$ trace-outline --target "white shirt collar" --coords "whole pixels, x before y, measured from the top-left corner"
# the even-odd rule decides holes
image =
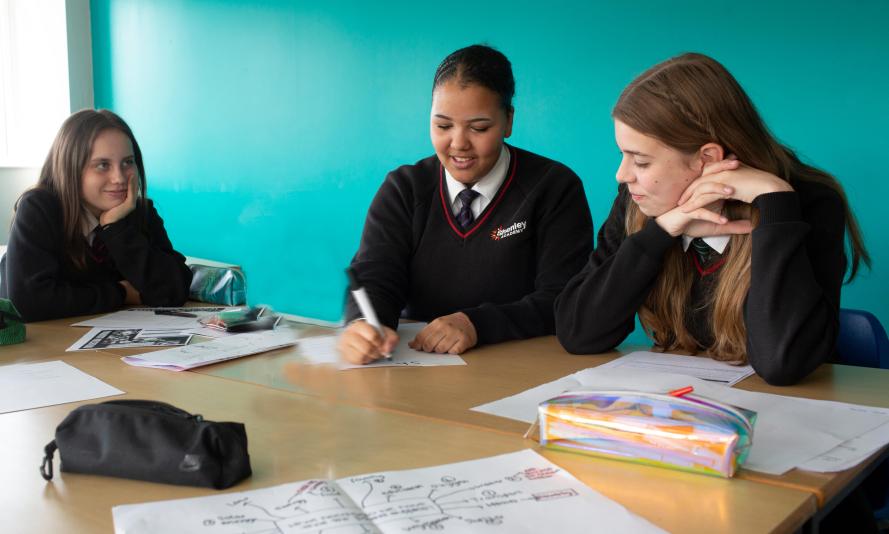
[[[99,225],[99,219],[87,209],[82,209],[82,225],[81,229],[82,233],[90,245],[92,245],[94,235],[94,231]]]
[[[702,237],[703,241],[707,244],[719,254],[723,254],[723,253],[729,242],[731,235],[719,235],[717,236]],[[683,234],[682,239],[683,250],[686,252],[693,238],[693,237]]]
[[[486,206],[493,199],[506,177],[510,162],[510,153],[505,144],[501,148],[501,152],[496,163],[490,171],[473,185],[472,189],[478,192],[483,197],[483,202]],[[446,182],[452,208],[453,209],[458,195],[465,187],[465,185],[453,178],[445,168]]]

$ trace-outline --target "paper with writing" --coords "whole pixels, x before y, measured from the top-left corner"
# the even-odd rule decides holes
[[[428,353],[412,349],[407,345],[428,323],[417,323],[401,323],[398,330],[399,341],[391,356],[391,360],[382,359],[366,365],[356,365],[342,362],[336,347],[337,339],[341,332],[331,335],[317,336],[298,339],[297,352],[311,363],[336,365],[340,370],[379,367],[404,366],[438,366],[465,365],[465,361],[458,355]]]
[[[310,480],[263,489],[197,498],[113,507],[112,511],[116,534],[136,534],[154,532],[221,534],[246,532],[307,533],[382,533],[439,532],[445,534],[468,533],[507,533],[512,534],[554,532],[562,534],[587,533],[593,524],[602,533],[659,533],[663,531],[581,483],[571,475],[531,450],[460,463],[402,471],[392,471],[342,478],[336,481]]]
[[[227,360],[273,350],[295,344],[297,340],[293,332],[287,328],[242,334],[213,339],[207,342],[120,358],[126,363],[135,366],[157,368],[180,371]]]

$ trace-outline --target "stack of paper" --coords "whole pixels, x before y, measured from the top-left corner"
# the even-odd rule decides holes
[[[134,366],[159,368],[177,371],[182,371],[205,365],[277,349],[295,344],[297,340],[294,333],[290,329],[283,328],[279,329],[239,335],[215,339],[208,342],[121,358],[124,362]]]
[[[212,534],[242,532],[311,533],[329,533],[447,532],[451,533],[496,532],[515,534],[549,532],[568,534],[596,531],[612,533],[662,533],[660,529],[579,482],[571,475],[534,452],[527,450],[484,459],[422,469],[383,472],[344,478],[334,481],[310,480],[263,489],[197,498],[118,506],[112,509],[116,534],[168,532]]]
[[[691,356],[643,351],[628,354],[599,366],[598,369],[617,369],[634,370],[654,372],[665,372],[690,376],[731,386],[755,373],[751,365],[738,366],[715,360],[705,356]]]
[[[71,326],[99,328],[105,330],[124,330],[141,329],[159,331],[174,331],[190,333],[210,337],[224,337],[230,334],[218,329],[208,328],[199,322],[201,318],[210,316],[228,309],[234,309],[219,306],[211,307],[159,308],[131,308],[72,324]]]
[[[826,401],[819,401],[744,391],[677,374],[648,372],[636,370],[598,368],[584,370],[504,399],[473,408],[476,411],[532,423],[536,419],[539,404],[564,392],[603,389],[663,393],[690,385],[694,387],[695,395],[714,399],[724,403],[757,411],[758,417],[753,436],[753,447],[743,468],[778,475],[795,468],[822,471],[836,471],[857,465],[889,441],[889,409],[878,408]]]

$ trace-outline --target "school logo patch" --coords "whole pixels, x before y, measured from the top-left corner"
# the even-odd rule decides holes
[[[491,231],[490,236],[492,240],[500,240],[523,232],[527,227],[527,221],[522,221],[520,222],[516,222],[505,228],[502,225]]]

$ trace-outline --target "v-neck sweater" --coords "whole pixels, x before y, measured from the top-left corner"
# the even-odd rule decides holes
[[[511,156],[509,169],[502,185],[487,208],[481,212],[469,228],[461,228],[450,208],[443,167],[435,156],[390,172],[369,208],[358,252],[351,263],[383,324],[396,329],[399,316],[426,321],[457,312],[465,312],[477,330],[479,345],[554,333],[553,301],[569,279],[582,267],[592,249],[592,222],[581,181],[568,167],[552,160],[510,146]],[[362,316],[350,295],[346,312],[347,321]]]
[[[77,269],[71,261],[66,250],[61,203],[55,193],[37,188],[24,193],[20,200],[12,225],[7,253],[0,261],[0,297],[11,299],[26,322],[81,315],[103,313],[117,309],[124,305],[125,291],[118,281],[128,280],[140,294],[142,302],[148,306],[181,306],[188,297],[192,274],[183,256],[174,250],[152,201],[147,198],[126,217],[112,224],[96,229],[95,234],[107,247],[107,258],[95,258],[87,253],[85,269]]]
[[[751,204],[759,211],[759,222],[752,232],[750,286],[742,309],[747,335],[747,359],[757,373],[771,384],[782,385],[798,382],[822,363],[834,357],[839,325],[840,292],[846,265],[844,250],[844,208],[839,194],[828,186],[811,181],[792,180],[793,191],[759,195]],[[641,230],[629,236],[624,231],[626,207],[630,199],[626,186],[621,184],[608,219],[599,230],[596,247],[587,264],[568,284],[556,303],[557,336],[565,348],[572,353],[600,353],[610,350],[623,341],[634,328],[634,317],[647,298],[661,272],[665,256],[672,247],[681,247],[681,238],[669,236],[653,219],[648,219]],[[694,271],[694,282],[687,299],[686,327],[704,348],[712,343],[710,290],[721,270],[703,276],[690,261],[688,268]]]

